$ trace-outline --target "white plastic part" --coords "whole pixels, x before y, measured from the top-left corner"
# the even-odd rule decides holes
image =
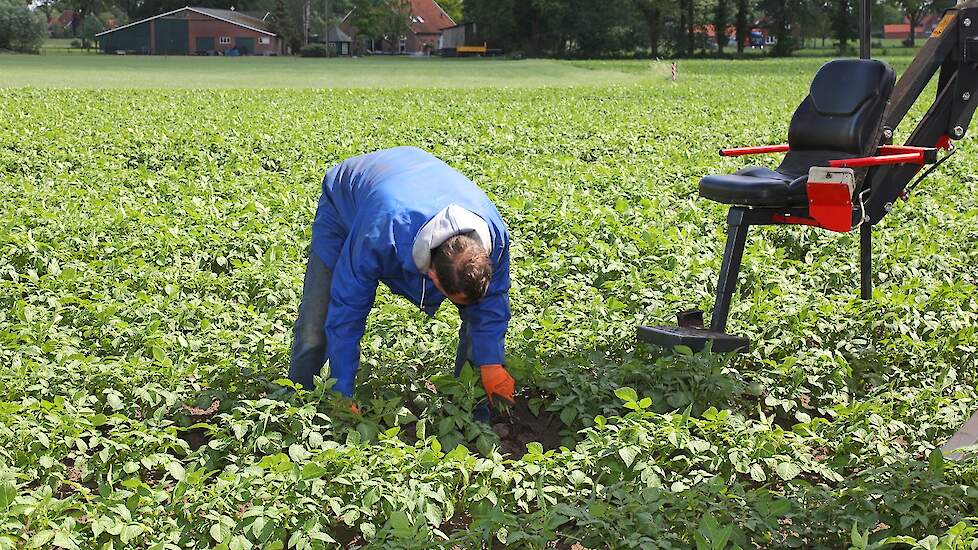
[[[835,168],[812,166],[809,171],[809,177],[808,181],[811,183],[843,183],[848,186],[850,196],[852,196],[855,190],[855,178],[853,169],[849,168]]]

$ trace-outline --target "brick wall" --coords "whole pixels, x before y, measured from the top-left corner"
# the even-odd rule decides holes
[[[202,15],[190,13],[189,36],[190,51],[195,54],[197,37],[214,38],[214,50],[222,52],[236,47],[236,38],[254,38],[254,55],[279,54],[281,51],[279,47],[279,38],[269,36],[263,33],[251,30],[229,23]],[[220,44],[221,36],[230,38],[230,44]],[[259,43],[262,38],[268,38],[268,44]]]

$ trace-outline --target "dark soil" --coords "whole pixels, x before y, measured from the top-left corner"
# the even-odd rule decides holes
[[[502,442],[502,454],[521,458],[526,452],[526,443],[539,442],[545,450],[558,449],[561,444],[561,431],[564,426],[556,414],[541,410],[539,415],[535,415],[529,408],[526,399],[520,396],[516,396],[516,403],[503,411],[494,409],[492,417],[492,428]]]
[[[216,415],[219,410],[221,402],[219,399],[213,399],[210,405],[206,407],[197,407],[185,405],[182,412],[187,416],[186,421],[191,424],[206,422]],[[179,431],[179,436],[187,442],[193,452],[210,442],[210,437],[205,429],[201,428],[195,428],[191,429],[183,428]]]
[[[210,441],[210,437],[204,428],[195,428],[193,429],[182,429],[179,434],[179,437],[186,441],[192,451],[196,451],[201,447],[207,445]]]

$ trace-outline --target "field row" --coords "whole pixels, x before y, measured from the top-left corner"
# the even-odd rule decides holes
[[[761,63],[753,74],[724,66],[679,81],[579,88],[388,91],[0,91],[0,351],[0,547],[225,547],[473,547],[491,543],[540,549],[550,540],[596,547],[842,546],[894,536],[975,536],[969,518],[978,504],[975,461],[946,462],[934,450],[976,409],[978,353],[978,181],[971,141],[911,199],[886,218],[876,236],[878,284],[874,301],[859,301],[855,238],[797,228],[762,228],[750,240],[730,329],[758,342],[751,354],[734,357],[667,353],[633,344],[635,324],[670,321],[676,309],[711,308],[723,239],[724,208],[694,197],[699,175],[736,169],[736,160],[716,158],[718,146],[782,142],[792,107],[803,97],[811,71],[784,72]],[[495,200],[512,233],[513,283],[508,363],[529,406],[493,427],[472,422],[470,410],[482,393],[475,378],[450,376],[458,319],[448,306],[431,320],[382,291],[368,325],[357,395],[363,419],[342,411],[325,389],[291,396],[281,391],[320,179],[326,167],[350,155],[407,143],[428,149],[474,180]],[[557,437],[523,440],[541,421]]]

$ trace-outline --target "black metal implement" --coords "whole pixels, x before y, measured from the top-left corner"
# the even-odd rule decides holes
[[[964,138],[978,103],[978,0],[967,0],[946,11],[932,34],[894,86],[892,77],[885,92],[889,100],[884,110],[876,111],[875,122],[867,117],[865,124],[876,131],[876,147],[891,144],[897,127],[934,76],[938,75],[937,94],[932,104],[905,142],[905,148],[927,148],[926,160],[915,163],[900,160],[893,163],[875,162],[859,169],[859,183],[852,198],[852,223],[836,230],[859,229],[860,297],[871,300],[873,292],[872,246],[874,226],[893,209],[899,198],[906,198],[909,185],[924,165],[936,162],[936,149],[953,150],[952,141]],[[666,347],[685,345],[696,351],[704,349],[710,341],[715,352],[745,351],[750,348],[749,339],[725,333],[750,226],[800,224],[831,228],[813,219],[814,203],[798,203],[798,189],[804,190],[804,181],[797,173],[798,163],[783,162],[776,172],[764,169],[727,176],[704,178],[699,191],[704,197],[731,204],[727,221],[727,237],[710,326],[704,327],[680,318],[679,326],[639,326],[638,340]],[[791,151],[793,145],[729,149],[751,153],[786,152],[805,162],[821,151]],[[861,57],[869,60],[869,0],[863,0],[860,17]],[[770,200],[772,189],[778,189],[788,190]],[[932,171],[922,173],[914,185]],[[764,195],[750,195],[755,188]],[[803,102],[795,116],[806,106]],[[737,187],[742,180],[747,187]]]

